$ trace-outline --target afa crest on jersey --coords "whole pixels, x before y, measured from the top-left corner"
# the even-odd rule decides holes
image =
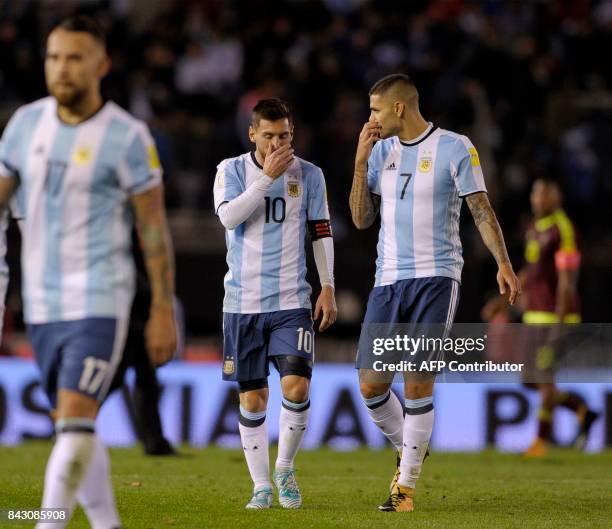
[[[92,149],[88,147],[78,147],[74,152],[73,157],[73,161],[78,164],[86,164],[91,160],[92,156]]]
[[[421,157],[419,161],[419,171],[422,172],[428,172],[432,169],[433,165],[433,161],[432,157]]]
[[[300,196],[301,192],[301,188],[299,182],[295,181],[291,181],[287,182],[287,194],[291,197],[296,198]]]
[[[235,369],[235,365],[234,360],[225,360],[223,366],[223,373],[227,375],[233,374]]]

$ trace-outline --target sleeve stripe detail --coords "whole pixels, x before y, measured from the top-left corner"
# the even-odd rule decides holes
[[[215,215],[218,215],[218,212],[221,206],[228,203],[230,201],[226,200],[223,200],[218,206],[215,211]]]

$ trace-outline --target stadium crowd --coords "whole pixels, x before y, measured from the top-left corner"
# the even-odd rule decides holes
[[[13,0],[0,3],[0,123],[3,124],[17,106],[46,94],[43,77],[43,43],[49,28],[60,17],[79,9],[100,17],[109,31],[108,47],[114,67],[103,84],[104,94],[150,124],[164,165],[168,209],[194,218],[212,217],[212,188],[216,163],[251,148],[245,142],[251,108],[260,97],[286,97],[296,116],[296,152],[325,169],[338,256],[336,271],[340,313],[338,333],[343,331],[343,316],[360,313],[350,309],[364,300],[371,283],[373,257],[360,250],[366,242],[372,249],[377,235],[374,229],[358,234],[350,225],[348,197],[358,131],[368,116],[367,90],[378,77],[396,71],[409,73],[418,85],[425,117],[439,126],[467,134],[478,148],[488,188],[517,268],[522,261],[523,233],[529,213],[529,188],[534,176],[552,172],[558,176],[566,193],[566,208],[579,227],[585,250],[585,270],[582,284],[586,320],[606,320],[611,311],[597,294],[599,288],[611,288],[609,274],[612,221],[607,206],[612,197],[612,151],[607,144],[612,131],[612,68],[604,50],[612,49],[612,0],[466,1],[464,0],[393,2],[363,0],[298,1],[137,0],[71,2]],[[487,293],[478,284],[483,273],[494,277],[494,264],[480,242],[468,215],[463,215],[464,295],[458,314],[459,321],[475,320]],[[198,275],[193,267],[181,266],[181,247],[178,245],[178,293],[183,291],[189,333],[215,332],[221,299],[211,299],[208,307],[197,306],[186,285]],[[223,249],[212,251],[219,294],[224,273]],[[360,316],[345,316],[344,324],[356,326]]]

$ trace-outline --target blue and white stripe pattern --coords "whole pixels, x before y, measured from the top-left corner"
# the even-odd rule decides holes
[[[468,138],[446,130],[435,128],[430,124],[428,130],[418,139],[410,143],[402,142],[395,136],[376,143],[368,162],[368,185],[371,193],[381,195],[381,218],[375,286],[388,285],[400,280],[425,277],[445,276],[460,281],[463,263],[461,243],[459,237],[459,219],[462,197],[469,194],[486,190],[484,180],[477,153]]]
[[[457,308],[459,296],[459,283],[453,281],[451,289],[451,295],[444,330],[444,334],[443,338],[446,338],[452,327],[454,320]]]
[[[320,168],[297,157],[288,170],[271,185],[263,201],[246,221],[232,230],[226,230],[227,257],[228,271],[224,279],[225,292],[223,311],[229,313],[262,313],[301,308],[311,309],[310,300],[311,287],[306,280],[306,257],[305,242],[308,220],[318,220],[329,219],[324,177]],[[237,197],[262,175],[262,170],[251,152],[238,157],[224,160],[219,164],[214,187],[215,211],[224,203]]]
[[[376,409],[384,404],[389,400],[390,396],[390,388],[386,392],[381,395],[376,396],[369,398],[363,398],[364,402],[368,408],[372,409]]]
[[[95,433],[95,420],[87,418],[64,418],[55,422],[55,430],[57,434],[64,433],[78,432],[81,433]]]
[[[407,415],[418,415],[426,413],[433,410],[433,396],[428,396],[423,398],[415,399],[405,399],[405,410]]]
[[[266,410],[260,411],[250,411],[240,405],[240,418],[245,419],[250,422],[254,422],[263,423],[266,418]]]
[[[290,411],[299,412],[306,410],[310,407],[310,399],[308,398],[303,402],[297,403],[290,401],[284,397],[282,397],[282,406]]]
[[[6,296],[9,276],[9,271],[6,259],[6,253],[7,249],[6,240],[6,232],[8,225],[8,212],[6,211],[0,214],[0,337],[2,336]]]
[[[134,275],[131,251],[131,231],[133,222],[129,202],[130,195],[145,192],[161,183],[161,170],[153,140],[146,126],[112,103],[107,103],[92,117],[77,125],[68,125],[58,120],[56,99],[49,97],[20,108],[9,122],[0,144],[0,177],[20,177],[16,206],[25,219],[20,222],[23,237],[22,256],[25,319],[29,323],[43,323],[81,319],[89,317],[117,317],[129,313],[134,285]]]

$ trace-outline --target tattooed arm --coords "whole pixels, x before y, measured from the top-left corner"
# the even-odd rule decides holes
[[[150,357],[153,364],[160,365],[168,361],[176,349],[177,343],[173,309],[174,281],[174,261],[171,241],[169,233],[163,200],[163,186],[159,185],[143,193],[132,196],[132,203],[134,210],[137,229],[151,288],[151,300],[150,315],[145,333]]]
[[[475,222],[483,241],[497,262],[498,266],[497,279],[501,295],[506,293],[506,284],[510,290],[509,300],[512,305],[520,294],[520,285],[511,265],[506,248],[502,232],[496,217],[485,192],[478,192],[467,196],[466,200]]]
[[[371,194],[368,187],[367,170],[367,163],[374,144],[379,139],[380,131],[380,127],[376,122],[368,121],[364,126],[360,134],[356,153],[354,174],[352,187],[349,200],[353,223],[360,230],[366,229],[372,225],[379,211],[380,205],[380,197]]]
[[[361,230],[366,229],[372,225],[378,214],[380,207],[380,196],[371,194],[368,188],[367,175],[366,169],[358,168],[356,163],[350,198],[350,206],[353,222],[357,228]]]

